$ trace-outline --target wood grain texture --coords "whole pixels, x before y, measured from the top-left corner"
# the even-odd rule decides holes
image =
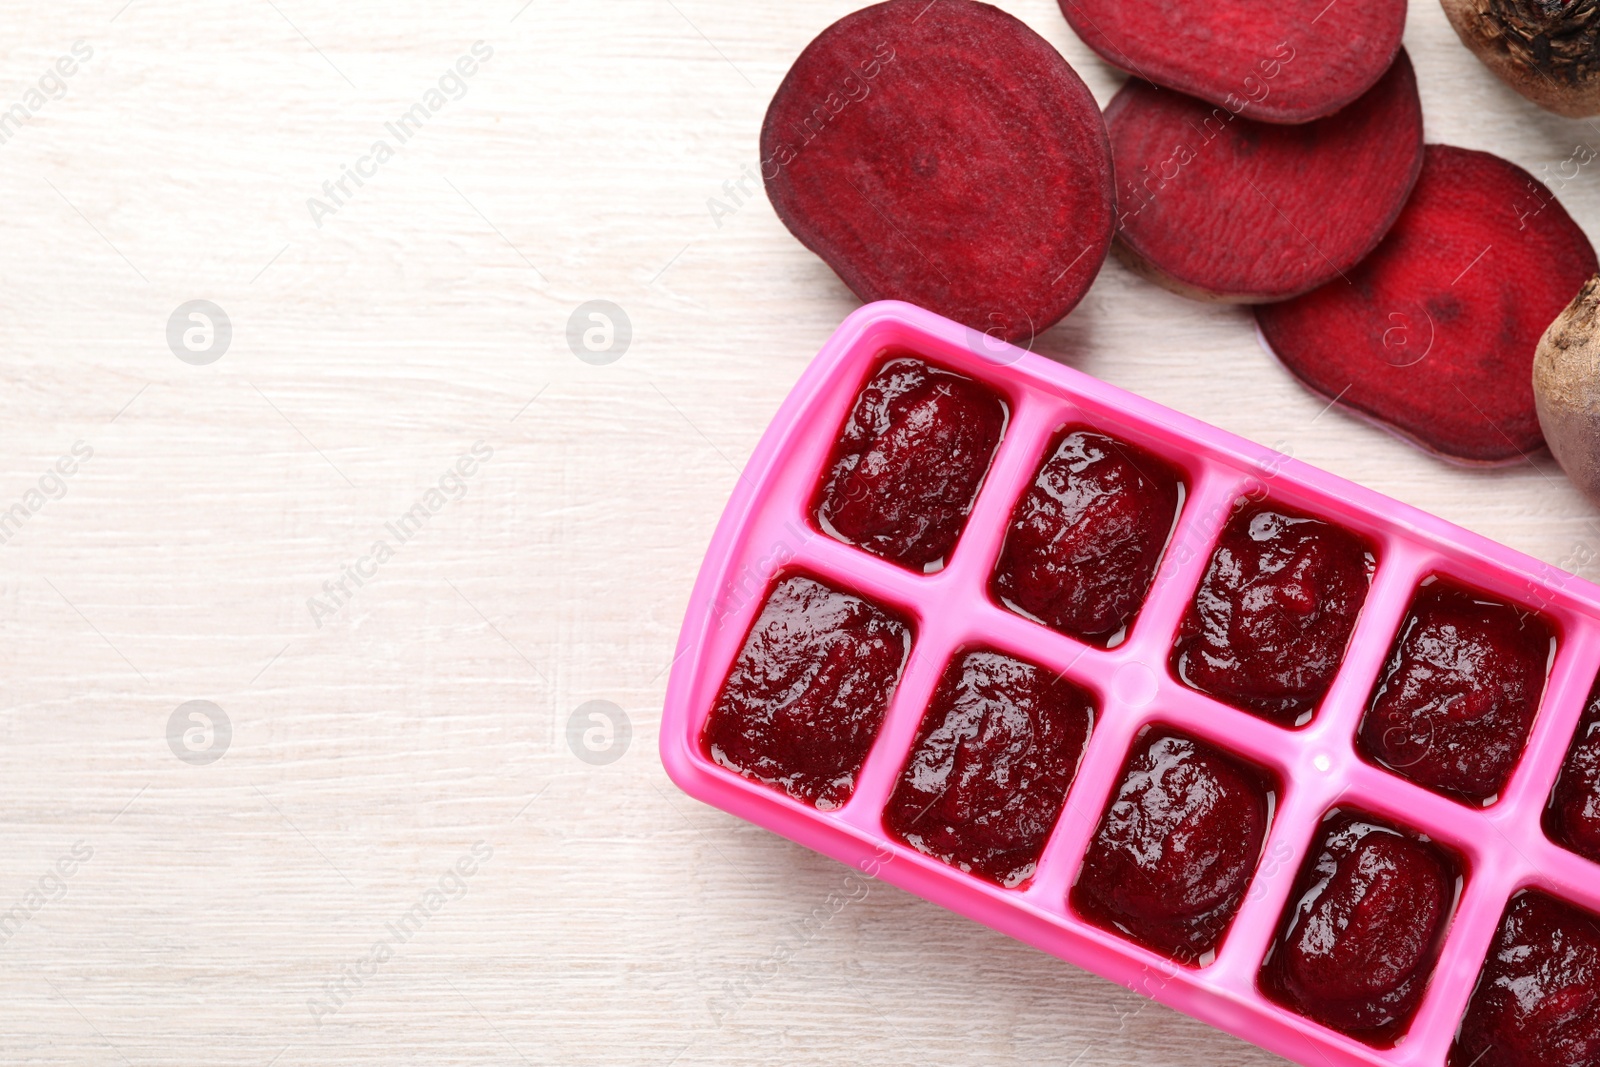
[[[788,62],[853,0],[757,4],[726,0],[510,1],[465,5],[287,0],[103,0],[40,5],[6,2],[0,109],[21,98],[80,39],[95,53],[0,149],[8,238],[0,244],[0,512],[19,502],[78,440],[94,453],[1,547],[0,913],[38,890],[42,906],[0,933],[0,1059],[29,1064],[906,1064],[1265,1065],[1278,1060],[887,886],[818,920],[845,869],[677,794],[654,752],[667,668],[695,570],[739,469],[794,379],[854,301],[827,269],[788,235],[759,195],[718,221],[706,203],[755,162],[759,119]],[[1546,456],[1491,474],[1445,467],[1308,396],[1262,353],[1246,311],[1182,301],[1109,264],[1081,308],[1037,342],[1045,354],[1559,563],[1600,538],[1588,507]],[[1461,47],[1432,0],[1417,0],[1407,30],[1431,139],[1496,151],[1537,172],[1600,140],[1596,126],[1539,112],[1501,85]],[[319,228],[306,206],[481,39],[494,57]],[[480,440],[494,455],[320,627],[307,606]],[[494,853],[332,1012],[312,1007],[481,840]],[[621,304],[634,328],[625,356],[605,367],[576,360],[564,337],[569,314],[590,298]],[[207,367],[179,362],[165,341],[172,310],[199,297],[222,306],[235,331],[227,354]],[[566,743],[568,717],[592,699],[615,701],[632,720],[631,747],[605,767],[579,761]],[[179,761],[167,742],[169,716],[192,698],[218,703],[233,726],[226,756],[204,767]],[[1051,0],[1003,3],[1061,48],[1104,104],[1122,80],[1074,39]],[[1600,185],[1591,166],[1559,192],[1578,222],[1600,233]],[[67,878],[50,873],[77,841],[94,853]]]

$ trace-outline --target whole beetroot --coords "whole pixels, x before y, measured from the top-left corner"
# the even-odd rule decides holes
[[[1600,331],[1600,275],[1591,276],[1573,300],[1550,325],[1538,342],[1533,365],[1533,390],[1539,422],[1549,448],[1572,482],[1592,501],[1600,505]]]
[[[1540,106],[1564,116],[1577,117],[1600,114],[1600,4],[1594,0],[1441,0],[1443,9],[1462,41],[1488,68],[1519,93]]]

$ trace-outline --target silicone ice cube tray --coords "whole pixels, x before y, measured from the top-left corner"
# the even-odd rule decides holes
[[[668,775],[689,794],[1309,1067],[1443,1065],[1509,898],[1531,885],[1600,912],[1600,869],[1546,839],[1540,819],[1600,661],[1600,587],[1394,500],[910,305],[883,301],[861,308],[842,324],[798,381],[747,464],[712,540],[690,600],[664,707],[659,746]],[[951,656],[973,645],[988,646],[1059,672],[1094,694],[1097,716],[1086,754],[1034,876],[1016,889],[1001,888],[903,845],[886,833],[880,818],[935,687]],[[1283,785],[1252,884],[1212,962],[1185,967],[1074,914],[1067,895],[1136,736],[1149,724],[1168,724],[1273,771]],[[1267,1000],[1256,983],[1294,881],[1325,813],[1338,806],[1356,808],[1432,837],[1464,859],[1464,883],[1428,990],[1406,1032],[1392,1048],[1376,1049]],[[775,576],[800,570],[900,612],[914,623],[913,647],[888,712],[847,804],[822,812],[712,763],[699,740],[709,711]],[[1168,667],[1174,637],[1225,520],[1241,496],[1266,499],[1332,521],[1369,539],[1378,557],[1372,585],[1338,675],[1311,724],[1297,729],[1276,725],[1185,687]],[[1421,787],[1362,759],[1353,743],[1359,721],[1416,588],[1437,574],[1539,612],[1556,636],[1556,649],[1535,723],[1513,777],[1493,804],[1474,807]],[[1081,643],[1003,608],[988,589],[1012,506],[1030,483],[1055,430],[1067,424],[1087,425],[1164,457],[1183,472],[1188,494],[1147,599],[1124,642],[1108,649]],[[1007,399],[1010,421],[958,544],[938,573],[918,574],[821,533],[809,512],[824,465],[858,392],[886,349],[902,349],[988,384]]]

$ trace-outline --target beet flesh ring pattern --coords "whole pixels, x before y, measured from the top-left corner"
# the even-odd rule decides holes
[[[897,299],[918,304],[995,338],[1022,342],[1062,318],[1085,294],[1108,252],[1114,221],[1110,150],[1098,107],[1083,82],[1051,45],[1009,14],[970,0],[893,0],[847,15],[808,45],[783,80],[767,111],[760,140],[766,191],[781,221],[863,300]]]
[[[1325,0],[1223,0],[1212,4],[1176,3],[1171,0],[1058,0],[1064,16],[1083,41],[1109,63],[1157,85],[1196,96],[1261,121],[1293,124],[1325,117],[1348,105],[1378,81],[1399,51],[1406,15],[1406,0],[1370,0],[1360,3],[1329,3]]]
[[[1105,111],[1116,173],[1119,221],[1118,252],[1139,273],[1186,296],[1240,303],[1279,301],[1304,293],[1349,271],[1377,245],[1399,215],[1421,169],[1424,152],[1422,114],[1413,67],[1403,50],[1383,78],[1357,101],[1331,117],[1295,126],[1273,125],[1235,116],[1229,109],[1131,79]]]
[[[1418,446],[1464,464],[1515,463],[1543,445],[1531,383],[1533,357],[1540,336],[1597,268],[1592,244],[1545,186],[1519,167],[1489,153],[1428,144],[1420,177],[1403,212],[1376,250],[1345,276],[1290,301],[1255,308],[1264,340],[1286,367],[1310,389],[1370,418]]]

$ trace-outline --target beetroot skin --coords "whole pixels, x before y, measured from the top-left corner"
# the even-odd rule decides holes
[[[1229,0],[1208,4],[1175,3],[1171,0],[1058,0],[1065,17],[1083,41],[1109,63],[1157,85],[1192,95],[1259,121],[1294,124],[1322,118],[1342,109],[1371,87],[1389,67],[1399,49],[1406,16],[1406,0],[1369,0],[1359,3],[1285,3],[1272,0]]]
[[[900,299],[916,303],[999,339],[1023,340],[1057,321],[1077,304],[1097,274],[1109,247],[1114,220],[1110,149],[1097,105],[1083,82],[1051,45],[1018,20],[989,5],[962,0],[892,0],[847,15],[810,43],[784,78],[767,111],[760,140],[765,189],[781,221],[863,300]]]
[[[1422,116],[1413,67],[1402,50],[1387,74],[1353,104],[1328,118],[1296,126],[1273,125],[1235,116],[1229,110],[1134,79],[1119,92],[1105,111],[1118,183],[1118,252],[1137,272],[1185,296],[1250,304],[1286,299],[1331,281],[1355,267],[1380,241],[1400,213],[1421,169],[1424,154]]]
[[[1372,419],[1419,446],[1461,463],[1490,464],[1516,461],[1543,445],[1531,382],[1534,353],[1541,335],[1597,268],[1595,249],[1547,188],[1522,169],[1489,153],[1429,144],[1414,192],[1389,234],[1361,264],[1338,279],[1293,300],[1255,309],[1263,338],[1284,365],[1310,389]]]

